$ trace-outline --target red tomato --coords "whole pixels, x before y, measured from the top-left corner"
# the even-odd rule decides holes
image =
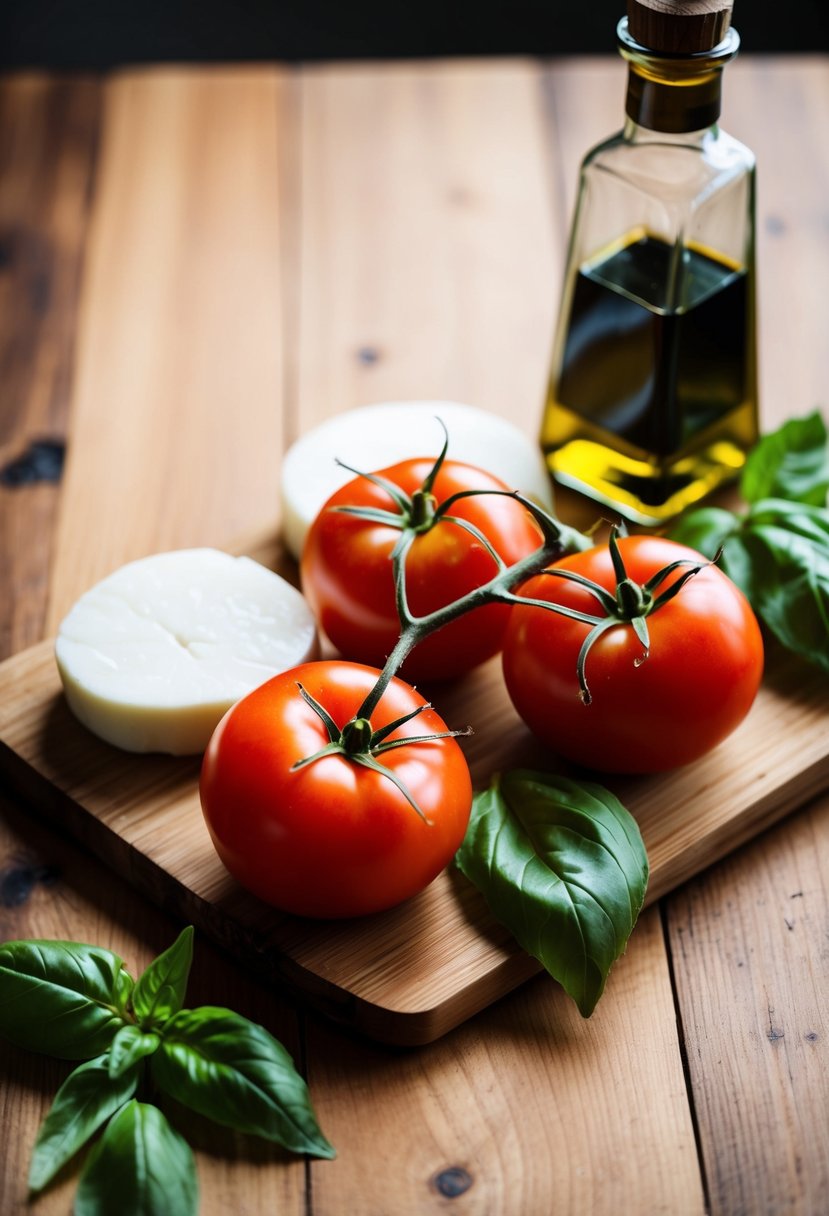
[[[643,662],[643,646],[629,622],[612,626],[595,641],[586,659],[585,674],[593,701],[582,703],[577,676],[577,656],[591,626],[542,608],[515,606],[504,645],[503,666],[508,692],[517,710],[535,735],[557,753],[589,768],[621,772],[655,772],[687,764],[717,745],[743,720],[754,700],[762,677],[763,651],[760,629],[744,595],[718,568],[707,566],[692,577],[672,599],[646,618],[651,648]],[[618,541],[628,576],[641,585],[669,563],[686,557],[703,564],[702,556],[665,538],[634,536]],[[574,582],[542,573],[524,584],[519,594],[561,604],[595,615],[604,615],[593,595]],[[561,560],[554,568],[579,572],[614,593],[617,584],[607,544]],[[666,579],[662,590],[682,575],[680,570]]]
[[[377,678],[377,670],[338,660],[307,663],[274,677],[232,706],[215,730],[204,757],[200,785],[202,809],[215,846],[223,863],[239,882],[264,901],[297,915],[327,918],[358,916],[390,907],[421,891],[448,864],[463,839],[471,808],[471,783],[466,759],[454,738],[414,743],[377,754],[377,760],[402,780],[423,813],[423,818],[391,779],[342,754],[328,755],[294,771],[293,764],[320,751],[330,741],[324,722],[299,693],[298,683],[325,708],[340,729],[354,717]],[[375,731],[425,703],[418,692],[394,678],[370,718]],[[388,736],[392,740],[446,731],[445,724],[428,708]]]
[[[401,534],[398,528],[330,510],[336,506],[364,506],[397,511],[389,492],[361,476],[331,495],[307,535],[301,563],[302,588],[321,626],[333,645],[347,658],[382,667],[401,630],[395,599],[391,553]],[[413,615],[424,615],[456,600],[487,581],[497,572],[497,565],[482,543],[460,526],[443,519],[415,538],[406,561],[406,582],[409,607]],[[506,605],[489,605],[475,610],[424,639],[400,669],[409,680],[450,678],[466,672],[499,651],[510,611]],[[540,533],[528,512],[512,498],[489,494],[459,500],[450,513],[476,525],[508,565],[539,548]],[[437,504],[467,488],[507,490],[503,482],[472,466],[446,460],[438,473],[432,488]],[[434,465],[431,459],[410,459],[379,473],[410,496],[420,489]]]

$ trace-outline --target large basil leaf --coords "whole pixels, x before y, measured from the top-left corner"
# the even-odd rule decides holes
[[[764,500],[752,508],[740,531],[724,546],[722,568],[741,588],[765,624],[785,647],[829,673],[829,513],[822,508],[779,500]]]
[[[198,1209],[198,1188],[193,1154],[186,1142],[169,1124],[160,1109],[131,1099],[113,1118],[90,1154],[80,1179],[74,1207],[74,1216],[177,1216],[196,1216]]]
[[[28,1180],[29,1188],[35,1192],[44,1188],[61,1168],[113,1114],[131,1098],[136,1090],[138,1073],[136,1068],[126,1071],[115,1081],[110,1078],[108,1053],[79,1065],[62,1084],[39,1130],[33,1153]]]
[[[694,548],[713,559],[721,549],[720,567],[741,589],[767,628],[784,647],[825,671],[829,671],[829,511],[826,498],[829,491],[829,437],[822,416],[816,412],[804,418],[790,420],[758,442],[747,458],[740,487],[750,509],[741,516],[716,508],[698,509],[679,520],[672,530],[671,538]]]
[[[320,1131],[303,1078],[295,1071],[290,1055],[264,1028],[226,1009],[207,1006],[180,1012],[165,1025],[161,1047],[152,1058],[152,1073],[157,1084],[184,1104],[219,1123],[278,1142],[293,1151],[331,1158],[335,1151]]]
[[[741,479],[741,492],[747,503],[754,503],[766,498],[781,498],[825,507],[829,488],[829,450],[826,426],[820,414],[815,412],[807,417],[787,421],[778,430],[762,437],[749,454]]]
[[[32,940],[7,943],[0,947],[0,1033],[19,1046],[67,1059],[88,1059],[100,1054],[108,1047],[124,1020],[122,1013],[131,983],[118,956],[107,950],[78,943]]]
[[[181,933],[175,942],[152,962],[136,982],[132,997],[133,1010],[142,1028],[147,1029],[165,1022],[183,1007],[193,952],[193,927],[188,925]]]
[[[489,790],[475,796],[469,828],[456,858],[459,868],[483,893],[494,916],[508,928],[526,951],[538,959],[575,1001],[583,1017],[592,1014],[613,963],[624,950],[643,904],[648,876],[648,859],[636,822],[612,794],[600,786],[546,774],[518,770],[497,776]]]

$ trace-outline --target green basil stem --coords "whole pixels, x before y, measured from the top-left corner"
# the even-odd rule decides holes
[[[527,580],[566,553],[584,551],[596,543],[589,537],[557,520],[535,503],[518,492],[502,491],[468,491],[452,499],[483,493],[497,493],[517,500],[532,514],[542,531],[542,544],[531,554],[508,567],[499,560],[499,568],[490,580],[456,600],[423,616],[415,617],[409,611],[405,594],[405,557],[414,536],[404,534],[393,556],[398,607],[402,628],[398,641],[390,653],[377,681],[360,706],[355,719],[367,719],[375,709],[390,682],[412,650],[428,635],[478,607],[493,603],[529,603],[512,593],[511,588]]]

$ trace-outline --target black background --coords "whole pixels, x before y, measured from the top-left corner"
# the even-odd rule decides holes
[[[569,53],[613,53],[615,24],[623,13],[625,0],[516,0],[491,6],[466,0],[355,1],[315,0],[177,0],[0,0],[0,68],[43,67],[73,69],[104,69],[122,64],[179,60],[208,61],[283,61],[509,54],[546,56]],[[733,17],[745,52],[829,51],[829,23],[826,0],[737,0]]]

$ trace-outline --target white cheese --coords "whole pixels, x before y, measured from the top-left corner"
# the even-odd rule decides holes
[[[282,531],[288,549],[298,560],[309,527],[329,496],[355,475],[336,464],[337,458],[362,472],[372,472],[411,457],[438,456],[445,436],[436,419],[441,418],[449,433],[448,457],[482,468],[548,508],[552,505],[550,482],[538,444],[509,420],[476,407],[443,400],[377,404],[350,410],[329,419],[295,441],[284,457],[281,478]]]
[[[104,740],[129,751],[191,754],[203,751],[221,717],[233,703],[269,677],[317,655],[316,626],[305,599],[293,586],[255,561],[210,549],[191,549],[158,554],[126,564],[83,595],[61,623],[56,642],[56,660],[69,706],[80,721]]]

